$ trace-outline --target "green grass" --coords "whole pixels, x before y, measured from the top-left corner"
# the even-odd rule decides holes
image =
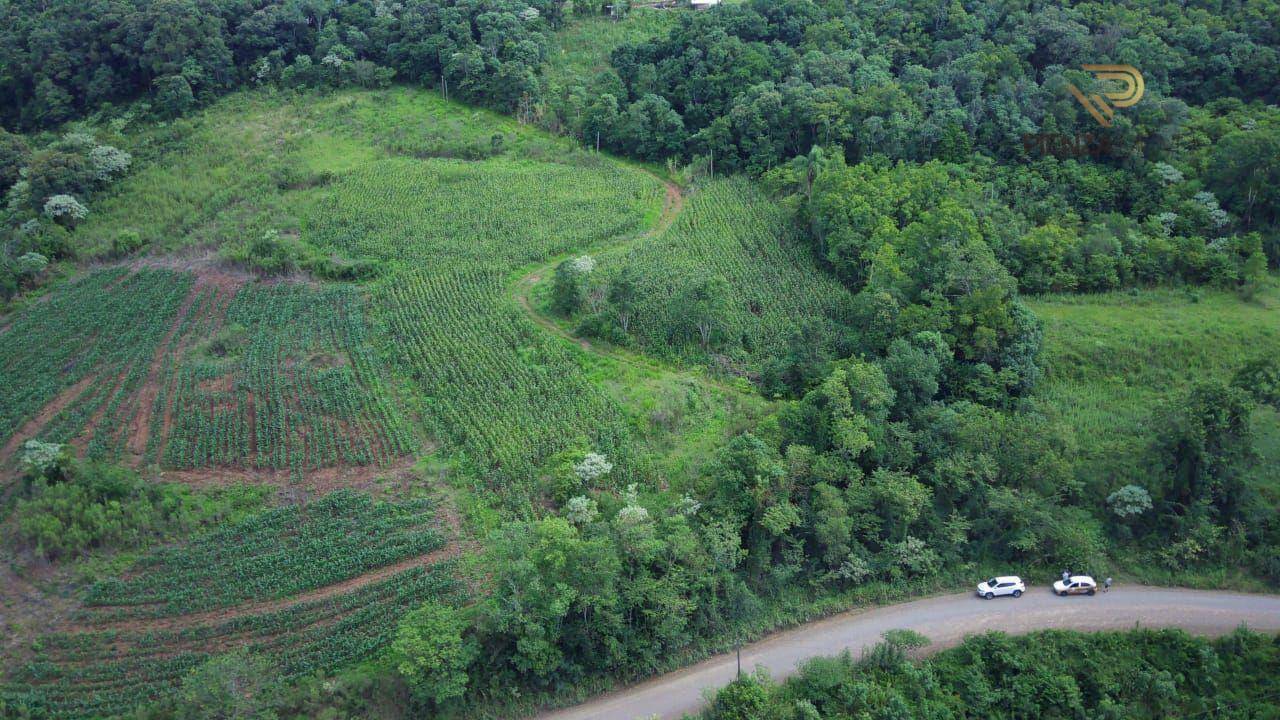
[[[260,90],[232,94],[192,117],[170,123],[144,126],[129,134],[126,143],[136,158],[136,167],[105,196],[95,199],[91,214],[76,232],[88,255],[107,253],[112,238],[121,230],[136,230],[154,253],[198,245],[216,246],[270,229],[293,234],[309,216],[297,207],[314,198],[325,183],[399,157],[407,160],[500,158],[533,160],[556,166],[616,168],[615,162],[584,152],[569,139],[557,138],[501,115],[444,101],[436,93],[406,88],[377,91],[356,91],[321,94]]]
[[[1093,295],[1040,297],[1029,301],[1032,308],[1045,324],[1044,365],[1048,373],[1037,394],[1077,436],[1083,478],[1108,492],[1126,483],[1146,484],[1149,471],[1147,450],[1152,439],[1152,424],[1167,403],[1180,397],[1191,383],[1201,379],[1228,380],[1245,359],[1280,348],[1280,290],[1274,284],[1252,302],[1245,302],[1232,292],[1205,290],[1160,289]],[[1274,461],[1259,464],[1257,480],[1263,487],[1280,488],[1280,470],[1274,460],[1280,453],[1280,423],[1275,412],[1259,411],[1255,418],[1259,450]]]
[[[589,80],[597,74],[610,68],[609,55],[612,50],[625,43],[640,42],[653,37],[664,36],[677,22],[679,14],[673,11],[638,8],[619,21],[603,16],[591,16],[574,18],[555,34],[544,69],[547,85],[553,95],[559,94],[563,89]]]

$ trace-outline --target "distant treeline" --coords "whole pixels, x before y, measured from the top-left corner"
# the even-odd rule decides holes
[[[295,85],[382,85],[394,76],[404,81],[444,87],[452,97],[513,112],[524,99],[537,99],[537,74],[545,52],[548,30],[561,22],[562,0],[357,0],[287,0],[283,2],[220,0],[17,0],[0,7],[0,126],[26,130],[46,128],[107,106],[148,96],[157,114],[172,116],[235,87],[279,79]]]

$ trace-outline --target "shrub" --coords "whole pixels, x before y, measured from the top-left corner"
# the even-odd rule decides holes
[[[132,230],[120,230],[112,239],[112,253],[118,256],[126,256],[131,254],[142,248],[144,244],[140,234],[136,231]]]
[[[28,164],[31,156],[31,151],[24,138],[0,128],[0,193],[6,190],[20,179],[20,170]]]
[[[261,496],[233,491],[206,497],[193,496],[184,486],[147,483],[131,470],[103,464],[74,462],[61,446],[30,441],[24,448],[23,461],[33,479],[27,498],[18,500],[15,514],[19,537],[47,559],[66,557],[96,548],[129,548],[142,546],[171,533],[258,503]]]
[[[254,718],[274,717],[269,708],[279,699],[281,683],[274,667],[264,659],[250,654],[244,649],[231,653],[214,657],[194,669],[183,680],[180,693],[182,717],[192,720],[236,720]]]

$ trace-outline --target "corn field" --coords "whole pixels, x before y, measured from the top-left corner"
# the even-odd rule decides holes
[[[204,535],[183,546],[161,549],[137,562],[129,579],[112,578],[91,585],[84,596],[86,621],[150,618],[185,614],[248,602],[281,598],[339,582],[362,573],[443,547],[444,537],[435,527],[433,504],[424,500],[395,503],[376,501],[360,492],[340,490],[309,504],[280,506]]]
[[[541,461],[577,440],[594,447],[613,448],[626,441],[620,411],[585,377],[568,350],[554,340],[549,340],[508,302],[501,275],[477,272],[453,275],[407,274],[384,286],[378,306],[387,339],[386,355],[416,384],[422,413],[431,435],[447,441],[495,484],[510,492],[513,484],[529,478]]]
[[[641,241],[626,253],[604,257],[599,273],[607,278],[627,266],[637,281],[635,309],[629,331],[630,338],[650,354],[703,361],[694,338],[672,338],[672,329],[680,325],[685,308],[676,301],[682,289],[716,275],[725,278],[730,297],[723,324],[728,348],[742,348],[749,357],[784,356],[795,332],[806,319],[832,317],[846,311],[850,298],[848,291],[828,273],[820,269],[809,247],[793,236],[786,211],[745,180],[731,179],[711,183],[694,195],[669,231],[657,238]]]
[[[50,294],[47,301],[34,303],[16,316],[9,328],[0,335],[0,437],[7,440],[63,394],[60,409],[34,430],[37,439],[63,443],[79,436],[92,421],[96,421],[89,448],[92,455],[118,453],[126,440],[127,429],[137,408],[127,401],[145,379],[150,363],[190,290],[193,278],[188,274],[157,270],[130,271],[117,269],[94,272]]]
[[[318,288],[284,284],[270,285],[248,284],[239,291],[227,310],[224,327],[243,330],[242,346],[226,358],[191,352],[179,365],[165,388],[166,399],[172,398],[174,426],[164,450],[164,465],[177,468],[219,466],[288,469],[296,472],[335,465],[384,465],[417,447],[412,434],[385,390],[369,345],[363,317],[363,303],[352,288],[341,286]]]
[[[186,674],[228,647],[239,646],[270,661],[286,680],[336,668],[373,656],[389,644],[399,619],[408,611],[431,599],[441,599],[457,594],[459,587],[449,563],[427,568],[413,568],[345,594],[294,604],[272,612],[235,616],[212,623],[164,630],[57,633],[44,636],[32,659],[14,670],[0,688],[0,706],[29,709],[35,716],[75,719],[129,714],[134,708],[175,692]]]

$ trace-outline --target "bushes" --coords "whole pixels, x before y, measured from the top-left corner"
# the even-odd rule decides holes
[[[183,486],[152,484],[144,481],[133,471],[104,464],[74,462],[65,460],[29,464],[35,477],[30,486],[27,498],[18,500],[15,514],[19,538],[34,548],[36,553],[50,559],[59,559],[98,549],[120,549],[141,547],[177,531],[189,529],[212,514],[219,517],[223,510],[257,502],[250,496],[241,498],[229,493],[221,499],[228,506],[216,510],[196,498]]]

